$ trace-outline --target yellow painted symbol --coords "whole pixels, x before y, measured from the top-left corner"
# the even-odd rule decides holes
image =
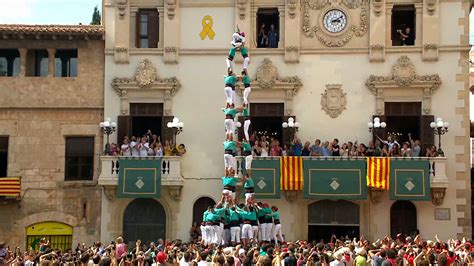
[[[212,28],[213,24],[213,20],[211,16],[207,15],[202,19],[202,26],[203,28],[200,34],[201,39],[204,40],[206,37],[207,35],[212,41],[213,37],[214,39],[215,33]]]

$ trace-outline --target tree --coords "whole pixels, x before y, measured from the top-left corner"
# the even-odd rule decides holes
[[[94,9],[92,17],[92,21],[91,21],[90,25],[101,25],[101,15],[99,9],[98,11],[98,6],[96,5]]]

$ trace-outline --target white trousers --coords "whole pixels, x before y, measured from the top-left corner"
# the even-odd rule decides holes
[[[272,235],[273,223],[265,223],[265,234],[266,238],[265,241],[271,241],[272,239]]]
[[[232,61],[227,58],[226,60],[227,68],[232,68]]]
[[[258,235],[259,227],[257,226],[252,226],[252,229],[254,238],[256,238]]]
[[[224,245],[229,245],[231,240],[231,236],[230,229],[224,229]]]
[[[243,224],[242,229],[242,234],[241,238],[246,239],[253,239],[253,229],[251,225],[249,224]]]
[[[231,242],[240,243],[240,231],[241,231],[240,227],[235,226],[230,228],[230,240]]]
[[[253,155],[249,155],[245,157],[245,169],[247,170],[251,169],[251,167],[253,159]]]
[[[205,228],[205,233],[206,237],[205,242],[206,244],[210,244],[214,242],[215,234],[215,230],[214,226],[210,225],[206,225]]]
[[[244,90],[243,96],[244,104],[248,104],[248,97],[251,91],[251,87],[246,87]]]
[[[243,69],[247,69],[250,62],[250,58],[249,57],[245,57],[247,58],[244,58],[243,67]]]
[[[212,243],[220,245],[222,241],[223,227],[222,225],[222,231],[220,225],[215,225],[213,226],[214,230],[214,237]]]
[[[234,104],[233,97],[236,97],[232,95],[235,94],[231,87],[225,87],[224,91],[225,93],[226,99],[226,103],[230,104]]]
[[[227,118],[226,120],[225,118],[225,122],[224,125],[225,123],[226,134],[234,134],[235,132],[235,123],[233,119]]]
[[[224,154],[224,161],[225,169],[229,169],[228,170],[232,169],[236,170],[236,161],[234,157],[230,154]]]
[[[251,121],[252,120],[248,119],[244,121],[244,134],[247,142],[248,140],[249,142],[249,135],[248,131],[251,123]]]
[[[277,237],[278,236],[280,241],[283,242],[284,242],[284,240],[282,234],[281,228],[281,224],[277,224],[273,226],[273,238],[276,242],[278,240]]]
[[[200,226],[201,232],[201,237],[204,242],[205,242],[207,237],[206,238],[206,233],[205,226],[203,225]]]

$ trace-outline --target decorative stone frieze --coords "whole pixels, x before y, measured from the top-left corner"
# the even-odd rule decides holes
[[[285,62],[288,63],[299,63],[300,51],[299,47],[297,46],[286,46],[285,49]]]
[[[178,63],[178,58],[179,56],[178,51],[178,47],[165,47],[164,50],[164,54],[163,59],[165,63],[174,64]]]
[[[403,89],[420,90],[419,98],[422,103],[424,114],[431,114],[431,100],[433,92],[442,84],[439,74],[425,75],[418,75],[409,57],[405,56],[401,56],[397,61],[397,63],[393,66],[391,75],[385,76],[379,76],[371,75],[366,83],[367,88],[376,96],[376,103],[377,115],[383,114],[384,103],[386,99],[384,91],[389,90]]]
[[[383,194],[384,194],[384,190],[380,189],[370,188],[368,188],[368,190],[371,202],[374,204],[379,204],[381,202]]]
[[[297,199],[298,191],[285,191],[285,196],[288,202],[292,203],[293,202]]]
[[[342,112],[342,111],[346,109],[347,101],[346,97],[346,93],[343,92],[341,84],[327,84],[326,89],[321,98],[321,104],[322,108],[326,113],[328,115],[332,118],[337,118]]]
[[[375,16],[380,16],[382,14],[383,6],[383,0],[373,0],[373,9]]]
[[[140,63],[133,78],[121,78],[115,77],[112,82],[112,86],[121,99],[121,114],[126,116],[129,112],[129,105],[132,100],[132,102],[137,98],[141,99],[144,97],[150,100],[154,100],[157,102],[163,102],[165,115],[172,115],[172,102],[171,100],[181,86],[180,82],[176,77],[166,78],[160,78],[155,67],[149,59],[145,58]]]
[[[437,0],[426,0],[426,8],[429,15],[431,16],[435,13],[436,9]]]
[[[237,4],[239,16],[240,20],[244,20],[246,15],[247,3],[248,0],[237,0]]]
[[[385,60],[385,46],[381,44],[370,45],[369,56],[369,61],[372,62],[384,62]]]
[[[422,59],[425,61],[437,61],[439,56],[439,49],[437,44],[432,43],[428,43],[423,45],[422,55]]]
[[[431,193],[432,201],[433,205],[437,206],[441,206],[443,204],[446,192],[446,187],[433,187],[435,188],[431,188]]]
[[[290,19],[294,19],[296,16],[296,11],[298,3],[298,0],[287,0],[288,15]]]
[[[129,63],[129,51],[127,47],[121,46],[116,46],[114,49],[114,59],[115,63]]]

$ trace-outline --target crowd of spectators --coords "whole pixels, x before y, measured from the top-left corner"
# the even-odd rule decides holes
[[[160,136],[152,133],[150,129],[146,134],[141,137],[131,136],[132,137],[125,136],[123,140],[121,145],[117,145],[116,143],[112,143],[107,150],[107,155],[112,156],[140,157],[146,157],[181,156],[186,153],[186,148],[184,144],[177,145],[172,142],[174,141],[166,140],[162,144]]]
[[[4,244],[0,244],[0,265],[133,265],[143,266],[147,265],[214,266],[254,266],[357,266],[425,266],[434,265],[438,266],[467,265],[472,264],[474,259],[473,242],[465,239],[450,239],[442,242],[437,236],[432,240],[425,240],[419,235],[413,238],[399,234],[394,238],[386,237],[372,242],[362,236],[358,239],[350,239],[346,236],[338,238],[334,234],[329,242],[301,241],[278,243],[261,242],[245,247],[239,245],[226,247],[220,245],[204,246],[197,242],[184,242],[180,240],[168,241],[159,240],[155,243],[144,243],[139,240],[129,246],[124,243],[123,238],[119,237],[108,245],[98,242],[90,246],[79,243],[75,249],[62,251],[51,248],[48,241],[42,241],[38,251],[31,250],[23,253],[19,248],[10,249]]]
[[[316,139],[312,145],[310,141],[302,142],[296,135],[290,145],[286,144],[282,146],[279,141],[275,138],[263,136],[258,136],[254,133],[251,138],[252,148],[253,155],[258,157],[277,156],[331,156],[354,157],[360,156],[395,157],[418,157],[422,156],[431,157],[438,157],[437,147],[433,145],[426,149],[423,154],[420,140],[413,140],[409,134],[409,141],[400,143],[389,137],[386,141],[378,137],[375,141],[371,141],[367,144],[349,141],[342,143],[336,138],[331,141],[323,141]]]

